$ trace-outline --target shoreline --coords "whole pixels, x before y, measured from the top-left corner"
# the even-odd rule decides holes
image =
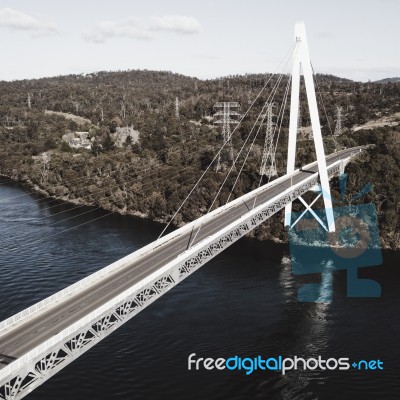
[[[53,199],[65,203],[73,205],[91,207],[96,207],[106,212],[111,212],[123,216],[129,216],[144,219],[153,222],[165,225],[169,222],[169,219],[157,219],[150,218],[148,214],[143,213],[139,211],[131,211],[127,210],[126,205],[123,210],[116,207],[107,208],[102,205],[91,203],[81,198],[72,199],[64,196],[57,196],[56,194],[52,194],[31,181],[28,176],[26,179],[13,177],[0,172],[0,177],[4,177],[10,180],[10,184],[13,183],[20,185],[33,191],[33,193],[41,195],[48,199]],[[262,242],[270,242],[276,244],[288,244],[288,240],[282,240],[278,238],[269,238],[257,237],[254,231],[251,231],[246,237]],[[382,246],[381,249],[387,251],[387,250],[396,252],[400,252],[400,249],[395,249],[389,246]],[[178,224],[171,224],[175,228],[179,228],[187,224],[182,222]],[[382,237],[379,238],[383,241]]]

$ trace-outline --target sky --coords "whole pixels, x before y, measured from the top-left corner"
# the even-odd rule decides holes
[[[67,1],[47,0],[0,0],[1,69],[0,80],[12,80],[70,74],[90,73],[95,71],[136,69],[165,70],[201,78],[212,78],[234,74],[274,72],[278,64],[293,43],[293,29],[296,21],[305,21],[312,62],[315,72],[332,74],[360,81],[375,80],[390,77],[400,76],[400,0],[212,0],[113,0],[71,0]]]

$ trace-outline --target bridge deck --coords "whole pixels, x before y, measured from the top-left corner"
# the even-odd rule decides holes
[[[134,262],[110,275],[81,292],[70,297],[49,309],[45,309],[40,313],[24,322],[15,325],[15,328],[7,329],[0,333],[0,369],[45,341],[130,287],[178,256],[187,249],[191,232],[187,232],[156,248],[152,253],[143,255]],[[196,239],[196,243],[211,235],[229,224],[248,211],[246,204],[240,202],[207,222],[203,225]],[[300,182],[310,176],[310,172],[317,172],[317,165],[311,167],[306,171],[299,171],[275,184],[264,189],[256,198],[256,205],[262,204],[285,190],[293,184]],[[352,148],[338,152],[327,157],[327,166],[337,161],[349,157],[356,149]],[[247,201],[248,207],[252,208],[255,195]]]

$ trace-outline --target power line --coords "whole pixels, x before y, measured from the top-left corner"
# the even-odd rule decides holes
[[[181,169],[178,174],[173,174],[175,173],[164,175],[149,182],[146,182],[146,184],[142,185],[141,189],[155,186],[154,185],[154,182],[168,178],[172,179],[180,176],[185,171],[191,168],[193,168],[189,165],[188,167]],[[70,220],[94,211],[98,209],[102,209],[101,205],[96,207],[92,210],[86,211],[82,213],[76,215],[53,223],[44,227],[43,227],[33,231],[36,232],[46,228],[49,226],[53,225]],[[67,212],[69,212],[86,206],[88,206],[84,204],[53,214],[46,217],[42,217],[41,220],[48,218]],[[8,239],[2,242],[3,244],[9,241],[13,241],[18,235],[13,235],[15,236],[8,237]],[[109,196],[105,196],[95,201],[99,202],[105,199],[109,198]],[[111,188],[117,185],[113,185],[103,188],[106,190]],[[1,241],[6,235],[3,234],[0,238]],[[9,230],[13,230],[16,228],[9,228]],[[31,234],[32,232],[28,233]]]
[[[181,171],[176,175],[172,176],[172,174],[163,175],[150,181],[146,180],[146,184],[142,185],[142,188],[149,187],[154,184],[154,182],[170,177],[174,178],[180,176],[183,172],[193,167],[188,166],[180,170]],[[49,218],[61,214],[65,213],[87,206],[86,204],[82,204],[75,207],[52,214],[41,218],[44,219]],[[58,201],[58,204],[46,208],[46,212],[53,208],[62,206],[65,203],[70,204],[70,201],[63,201],[56,199],[49,201],[47,197],[46,199],[40,199],[48,202],[47,204],[51,203],[54,201]],[[89,193],[92,195],[109,189],[114,187],[118,187],[121,185],[119,183],[115,183],[115,184],[104,187],[100,187],[94,192]],[[96,202],[99,202],[104,199],[109,197],[105,196],[99,199],[95,199]],[[160,171],[154,171],[149,175],[155,175]],[[73,218],[89,213],[85,212],[79,214]],[[70,217],[61,221],[55,222],[58,223],[71,219]],[[210,161],[210,157],[203,157],[206,161]],[[23,196],[23,195],[9,197],[8,199]],[[138,172],[144,171],[148,169],[147,167]],[[174,148],[172,147],[165,150],[170,150]],[[96,207],[96,209],[100,209],[102,207]],[[7,236],[3,234],[2,237]],[[189,141],[184,144],[190,143]],[[14,239],[15,235],[11,238]],[[25,202],[20,204],[26,204]],[[80,178],[76,181],[81,180]],[[9,228],[14,230],[14,228]],[[1,199],[4,201],[5,199]],[[192,141],[195,142],[196,140]]]
[[[97,218],[92,219],[84,223],[75,226],[70,228],[65,229],[55,234],[50,235],[37,239],[37,238],[23,244],[22,248],[27,248],[39,242],[47,240],[53,236],[57,236],[63,233],[97,220],[106,216],[115,213],[111,211],[105,215]],[[85,212],[75,215],[75,216],[58,221],[35,230],[33,232],[38,232],[60,223],[88,214],[95,211],[100,211],[104,210],[100,207],[94,207],[94,208]],[[2,244],[10,245],[11,244],[18,243],[18,240],[14,240],[15,236],[6,240],[2,241]],[[0,253],[10,251],[10,247],[0,249]],[[196,177],[193,176],[180,183],[182,184],[192,180]],[[20,237],[19,240],[24,240],[26,237]],[[32,231],[25,236],[28,237],[32,232]],[[11,251],[17,251],[17,249]],[[179,176],[180,174],[176,175]]]
[[[49,199],[52,197],[46,196],[47,197],[37,200],[35,199],[29,200],[38,204],[42,202],[47,204],[55,202],[60,202],[56,206],[63,204],[70,204],[72,200],[62,200],[57,198]],[[155,154],[159,157],[161,153],[172,151],[181,147],[180,145],[182,144],[182,146],[198,142],[197,138],[180,144],[161,150]],[[0,203],[17,198],[27,196],[30,194],[43,194],[36,189],[29,191],[24,193],[20,195],[13,196],[0,199]],[[70,184],[80,182],[86,179],[92,179],[97,177],[95,176],[86,176],[69,181]],[[135,173],[146,172],[152,168],[148,166],[140,170],[136,170]],[[9,183],[21,183],[9,177],[3,177],[9,179]],[[165,164],[160,164],[155,167],[160,168],[166,165]],[[24,203],[14,203],[13,206],[26,204]],[[115,161],[111,158],[107,157],[110,162]],[[150,172],[150,176],[154,174],[154,172]],[[7,182],[4,183],[6,186]]]

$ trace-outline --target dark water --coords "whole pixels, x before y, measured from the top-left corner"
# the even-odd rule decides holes
[[[296,302],[297,289],[304,280],[293,275],[289,265],[282,262],[282,257],[289,255],[286,246],[243,239],[216,258],[28,396],[31,400],[144,399],[400,399],[399,330],[400,253],[384,252],[384,265],[377,268],[364,268],[359,276],[375,279],[382,285],[382,297],[377,299],[346,298],[346,275],[344,271],[336,272],[334,278],[334,301],[329,304],[309,304]],[[103,217],[105,212],[95,211],[64,221],[90,209],[63,205],[31,195],[21,196],[24,192],[20,187],[0,186],[0,270],[1,274],[0,313],[1,320],[68,285],[155,239],[162,229],[161,225],[138,219],[113,215]],[[293,371],[284,376],[277,372],[257,371],[247,377],[243,371],[187,371],[187,358],[193,352],[200,357],[261,356],[343,357],[358,359],[381,359],[384,363],[384,371]],[[69,229],[94,218],[99,219],[78,229]]]

